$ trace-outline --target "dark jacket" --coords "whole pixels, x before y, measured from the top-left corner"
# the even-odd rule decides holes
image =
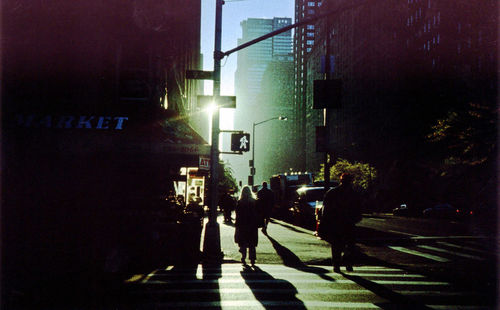
[[[257,193],[257,202],[258,208],[263,218],[269,218],[274,204],[274,194],[270,189],[266,188],[261,188]]]
[[[225,193],[220,197],[219,204],[219,206],[221,210],[228,211],[232,211],[234,208],[234,202],[235,202],[231,196],[229,194]]]
[[[258,243],[258,214],[256,209],[255,200],[251,200],[247,201],[239,200],[236,207],[235,234],[235,242],[239,244],[239,246],[245,246],[256,247]]]
[[[328,238],[335,238],[353,234],[355,224],[361,220],[361,214],[360,201],[357,193],[353,190],[351,186],[345,185],[341,185],[332,189],[331,189],[325,194],[320,224],[322,232]]]

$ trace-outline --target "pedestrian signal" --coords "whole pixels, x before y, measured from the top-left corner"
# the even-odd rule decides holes
[[[238,152],[248,152],[250,149],[250,134],[246,133],[233,133],[231,136],[231,151]]]

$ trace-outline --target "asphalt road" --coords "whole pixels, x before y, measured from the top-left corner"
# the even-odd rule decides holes
[[[269,226],[267,236],[260,232],[256,267],[241,266],[238,249],[233,240],[234,225],[222,223],[222,217],[218,218],[224,259],[222,265],[202,265],[180,268],[173,266],[156,270],[129,282],[128,291],[115,308],[128,307],[135,309],[445,309],[496,309],[496,283],[495,262],[496,254],[491,247],[494,243],[491,236],[471,233],[470,223],[393,217],[389,215],[364,216],[358,228],[358,251],[353,272],[332,273],[330,244],[315,237],[313,231],[274,219]]]

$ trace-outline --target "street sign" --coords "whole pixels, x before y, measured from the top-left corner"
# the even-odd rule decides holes
[[[198,79],[209,80],[213,80],[213,71],[209,71],[193,70],[186,70],[186,79]]]
[[[248,152],[250,149],[250,134],[246,133],[233,133],[231,136],[231,151],[240,152]]]
[[[326,152],[326,127],[324,126],[316,126],[316,152]]]
[[[339,79],[335,79],[331,80],[314,80],[313,85],[313,109],[336,108],[340,108],[341,104],[342,86],[342,81]]]
[[[248,184],[249,186],[253,186],[253,175],[249,175],[248,178]]]
[[[199,159],[199,170],[206,170],[206,171],[210,170],[210,158],[205,156],[200,156]]]
[[[320,73],[326,73],[326,58],[325,56],[321,56],[320,61]],[[330,55],[329,63],[329,67],[330,67],[329,73],[332,74],[334,73],[335,63],[335,57],[334,55]]]
[[[236,108],[236,96],[220,96],[217,103],[220,109],[221,108]],[[203,109],[213,104],[213,96],[198,95],[197,97],[198,103],[198,107]]]

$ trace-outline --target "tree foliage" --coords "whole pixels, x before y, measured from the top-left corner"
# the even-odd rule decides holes
[[[230,166],[229,162],[225,162],[221,161],[219,163],[219,169],[218,173],[219,175],[218,190],[221,191],[232,191],[237,192],[238,190],[238,186],[235,177],[233,176],[234,172]]]
[[[350,173],[354,178],[353,184],[356,189],[363,191],[367,191],[368,189],[373,183],[377,177],[377,170],[372,166],[370,164],[358,162],[350,162],[346,159],[339,158],[334,165],[330,166],[330,174],[331,178],[338,181],[343,173]],[[324,179],[324,164],[322,164],[318,177]]]
[[[469,103],[464,110],[450,110],[444,118],[438,119],[432,127],[431,133],[427,135],[428,141],[436,147],[439,151],[442,163],[441,168],[441,175],[449,174],[452,170],[461,166],[470,167],[480,165],[490,160],[494,160],[496,148],[496,122],[497,118],[496,111],[491,107],[479,104]]]

